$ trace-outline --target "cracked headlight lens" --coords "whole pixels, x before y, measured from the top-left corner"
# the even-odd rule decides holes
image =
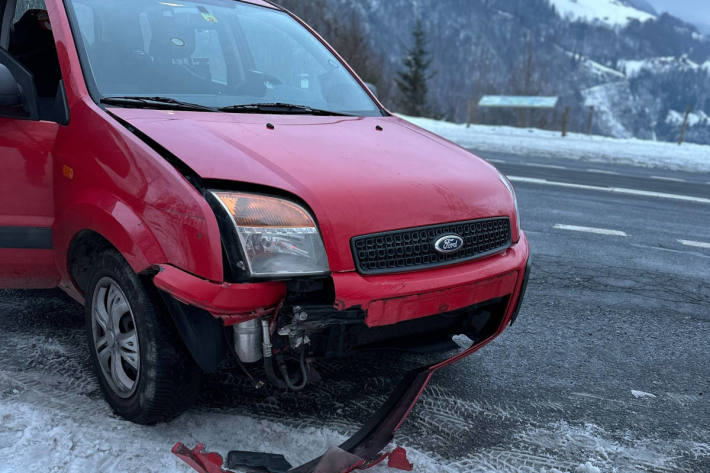
[[[233,192],[213,191],[213,195],[219,200],[232,219],[243,250],[250,275],[255,277],[313,275],[328,273],[329,269],[327,257],[321,236],[313,218],[307,210],[295,203],[284,199],[262,195]]]

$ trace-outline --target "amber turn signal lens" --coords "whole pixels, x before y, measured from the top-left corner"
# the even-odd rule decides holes
[[[296,204],[285,200],[266,196],[228,192],[215,192],[216,196],[221,200],[234,219],[236,224],[241,227],[264,227],[297,228],[315,227],[315,223],[307,211]]]
[[[62,173],[64,177],[70,180],[74,180],[74,172],[73,168],[67,165],[63,165],[62,168]]]

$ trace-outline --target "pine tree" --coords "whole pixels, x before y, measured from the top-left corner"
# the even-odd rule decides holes
[[[422,22],[418,20],[412,34],[414,44],[412,48],[408,50],[403,60],[405,70],[399,73],[396,82],[400,90],[402,111],[407,115],[418,116],[425,116],[431,113],[428,95],[428,82],[434,75],[429,72],[431,61],[427,46],[427,41]]]

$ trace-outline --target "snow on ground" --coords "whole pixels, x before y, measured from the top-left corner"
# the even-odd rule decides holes
[[[151,427],[139,426],[117,418],[103,400],[87,367],[79,333],[60,342],[54,336],[13,334],[1,338],[0,356],[22,352],[22,359],[32,360],[22,369],[12,360],[0,368],[0,473],[14,473],[36,471],[51,473],[190,473],[192,469],[171,454],[170,449],[178,440],[191,448],[201,441],[209,450],[225,454],[230,450],[239,449],[284,454],[292,464],[299,465],[325,452],[329,447],[340,444],[356,426],[339,422],[335,424],[308,417],[292,417],[285,413],[277,416],[226,407],[220,408],[203,403],[170,423]],[[587,473],[622,471],[637,472],[641,464],[658,473],[678,471],[674,462],[679,443],[639,438],[631,431],[622,438],[592,423],[545,422],[526,417],[508,403],[492,404],[475,399],[458,399],[442,387],[430,386],[409,422],[426,421],[421,427],[435,444],[441,438],[443,425],[446,430],[469,429],[480,424],[481,416],[491,421],[490,428],[514,418],[522,420],[504,427],[511,435],[508,441],[470,450],[455,450],[445,458],[422,447],[412,449],[410,434],[399,435],[396,441],[404,445],[417,473]],[[697,456],[707,455],[710,448],[706,443],[699,442],[692,447]],[[375,473],[394,473],[383,465],[369,471]],[[340,405],[337,399],[329,408]],[[640,399],[641,403],[656,399]]]
[[[33,392],[16,391],[0,403],[0,473],[31,471],[71,473],[99,472],[104,473],[188,473],[194,471],[169,452],[175,441],[181,441],[191,448],[199,442],[205,443],[208,451],[227,452],[233,449],[281,453],[294,465],[305,463],[346,439],[345,435],[326,428],[288,426],[275,421],[212,411],[191,411],[171,423],[152,427],[139,426],[121,420],[112,415],[102,400],[75,399],[77,404],[64,397],[58,403]],[[545,427],[532,427],[518,434],[520,442],[558,451],[576,452],[579,462],[555,461],[505,448],[494,448],[460,460],[445,460],[408,447],[408,459],[415,464],[415,473],[502,473],[512,470],[528,473],[597,473],[613,470],[618,461],[631,462],[657,468],[652,471],[673,471],[672,458],[662,455],[660,445],[644,445],[631,438],[624,444],[607,439],[607,433],[595,425],[571,426],[562,421]],[[392,472],[384,464],[369,471],[376,473]],[[523,455],[537,467],[526,468]]]
[[[614,162],[639,166],[652,167],[701,172],[710,172],[710,146],[684,143],[681,147],[674,143],[649,141],[630,138],[620,139],[571,133],[564,139],[559,131],[482,125],[473,125],[469,128],[464,124],[457,124],[429,119],[402,116],[405,120],[454,142],[463,147],[483,151],[500,152],[514,154],[529,154],[542,157],[563,158],[601,162]]]
[[[592,22],[599,22],[611,27],[624,27],[632,20],[638,20],[642,22],[655,18],[655,16],[624,4],[618,0],[550,0],[550,2],[557,10],[561,17],[573,20],[578,20]]]
[[[192,448],[199,442],[205,443],[208,451],[226,452],[235,449],[283,454],[295,466],[307,462],[323,453],[331,446],[339,445],[346,437],[327,428],[296,428],[272,421],[242,416],[212,412],[191,412],[170,423],[152,427],[139,426],[121,420],[111,415],[103,400],[89,401],[81,399],[84,415],[78,416],[74,406],[55,404],[47,399],[23,399],[15,389],[18,400],[0,401],[0,473],[13,473],[32,471],[74,473],[98,472],[175,473],[194,471],[169,451],[177,440]],[[421,472],[442,472],[451,471],[428,456],[413,449],[408,449],[408,456]],[[388,468],[381,467],[370,470],[374,473],[384,473]]]

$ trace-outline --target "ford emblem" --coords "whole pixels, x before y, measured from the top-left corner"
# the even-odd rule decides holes
[[[456,252],[461,249],[464,245],[464,240],[458,235],[451,234],[440,237],[434,244],[434,247],[437,252],[444,254],[448,254]]]

